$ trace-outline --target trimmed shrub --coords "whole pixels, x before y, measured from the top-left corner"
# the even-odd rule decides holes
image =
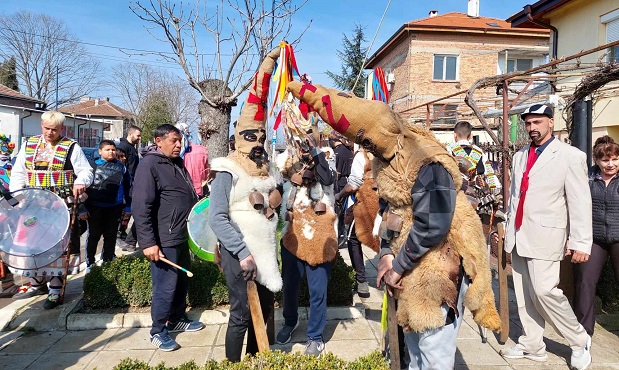
[[[597,294],[600,298],[602,302],[602,309],[607,312],[612,313],[619,312],[619,286],[616,281],[611,262],[609,258],[604,265],[600,279],[597,286]]]
[[[331,353],[327,353],[319,357],[305,355],[298,353],[290,353],[278,351],[259,353],[255,356],[246,356],[240,363],[232,363],[226,360],[219,362],[212,360],[207,361],[203,367],[197,366],[193,360],[176,367],[166,367],[163,362],[154,367],[150,367],[145,363],[141,361],[132,359],[124,359],[121,363],[114,367],[115,370],[164,370],[168,369],[185,370],[239,370],[252,369],[285,370],[291,369],[302,370],[330,370],[334,369],[347,370],[388,370],[389,367],[386,361],[379,351],[375,351],[368,355],[352,361],[346,361],[339,358]]]
[[[84,300],[86,307],[92,308],[133,307],[143,307],[151,304],[152,294],[152,286],[150,270],[150,262],[142,256],[122,256],[109,263],[105,263],[101,266],[94,266],[89,274],[84,277]],[[200,260],[196,258],[192,262],[191,270],[195,275],[190,280],[188,302],[190,306],[205,306],[209,308],[228,303],[228,293],[224,276],[213,263]],[[333,267],[328,289],[328,306],[346,306],[352,304],[352,292],[354,285],[354,270],[346,264],[339,254]],[[308,306],[309,298],[306,279],[302,279],[299,298],[301,306]],[[277,299],[281,304],[281,292]]]

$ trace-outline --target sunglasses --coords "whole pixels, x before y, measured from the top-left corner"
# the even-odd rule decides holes
[[[264,143],[266,139],[266,131],[262,129],[258,130],[259,129],[251,129],[247,130],[239,131],[239,135],[243,136],[244,140],[250,142],[254,142],[259,141],[260,143]],[[260,138],[258,138],[258,133],[260,136]]]

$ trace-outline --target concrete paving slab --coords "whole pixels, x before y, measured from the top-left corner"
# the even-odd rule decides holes
[[[48,310],[43,309],[43,303],[47,296],[39,296],[19,313],[7,326],[11,329],[19,329],[28,327],[36,329],[38,331],[44,331],[63,330],[58,325],[58,316],[60,312],[60,308]]]
[[[195,332],[190,332],[172,333],[172,337],[183,347],[198,347],[211,346],[215,344],[215,341],[220,330],[222,325],[206,325],[202,330]]]
[[[185,347],[181,345],[181,348],[173,352],[166,352],[157,350],[150,360],[149,365],[153,367],[163,362],[169,367],[175,367],[192,360],[198,365],[201,366],[205,363],[209,353],[210,353],[210,346],[204,347]]]
[[[25,369],[37,359],[41,354],[17,354],[5,355],[3,356],[0,352],[0,369],[5,370],[21,370]]]
[[[325,352],[330,352],[343,359],[350,361],[369,354],[378,348],[377,340],[334,340],[328,341],[325,345]]]
[[[33,363],[28,367],[37,370],[55,370],[59,369],[74,370],[90,368],[94,368],[89,366],[91,362],[96,356],[98,352],[76,352],[62,353],[62,355],[52,352],[47,352],[41,356]]]
[[[119,329],[103,348],[105,351],[124,350],[141,350],[152,349],[156,348],[150,343],[150,328],[130,328],[128,329]]]
[[[501,366],[491,365],[488,366],[484,365],[476,365],[460,364],[456,364],[454,368],[454,370],[504,370],[510,370],[513,368],[508,365]]]
[[[229,310],[225,309],[217,309],[215,310],[207,310],[199,312],[192,310],[188,311],[188,316],[190,319],[199,321],[206,325],[213,325],[224,324],[228,322],[229,318]]]
[[[221,361],[226,358],[225,357],[225,347],[222,345],[217,345],[219,346],[214,346],[210,352],[209,354],[208,352],[207,360],[212,359],[217,361]]]
[[[332,340],[375,340],[375,338],[369,327],[367,321],[363,319],[357,320],[327,321],[323,334],[323,337],[326,343]]]
[[[152,319],[149,313],[125,313],[123,316],[122,328],[148,328],[152,326]]]
[[[457,344],[458,348],[456,352],[455,363],[460,365],[465,364],[471,365],[498,366],[508,365],[507,361],[506,361],[486,343],[482,343],[479,339],[458,339]]]
[[[98,352],[88,367],[90,369],[104,370],[111,370],[125,358],[129,358],[149,363],[156,351],[154,347],[149,350],[129,350],[107,351],[102,351]]]
[[[30,333],[22,335],[18,338],[10,345],[0,351],[0,354],[41,354],[46,351],[63,337],[65,336],[65,332],[55,331],[57,332]]]
[[[362,304],[358,304],[351,307],[332,307],[328,308],[327,313],[327,320],[343,320],[356,319],[366,317],[364,312],[365,308]]]
[[[6,332],[0,333],[0,351],[7,346],[11,344],[18,338],[22,335],[25,334],[21,331],[13,331],[9,332]]]
[[[104,329],[97,329],[99,330],[79,331],[70,331],[50,348],[50,352],[60,353],[67,352],[73,352],[84,351],[89,352],[102,350],[109,341],[115,336],[119,329],[106,330]]]

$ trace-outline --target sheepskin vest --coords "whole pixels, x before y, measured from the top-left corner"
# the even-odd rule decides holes
[[[298,186],[292,202],[292,219],[288,218],[284,225],[282,242],[284,247],[295,256],[313,266],[334,260],[338,251],[337,234],[337,217],[334,210],[334,194],[333,185],[322,185],[317,181],[309,186]],[[294,185],[288,180],[292,174],[292,161],[288,156],[288,152],[278,155],[277,162],[285,179],[284,186],[283,204],[286,205],[293,192]],[[318,214],[313,210],[312,200],[322,201],[326,206],[326,212]],[[286,206],[281,206],[282,218],[285,219]]]
[[[361,243],[369,247],[376,252],[379,252],[380,246],[379,238],[372,233],[375,219],[379,209],[379,199],[377,191],[377,185],[373,175],[371,161],[368,157],[368,153],[364,151],[362,153],[366,160],[364,169],[363,182],[355,194],[355,203],[353,208],[353,212],[355,223],[355,232],[358,239]]]
[[[256,262],[257,270],[257,281],[271,291],[276,292],[282,289],[282,281],[277,258],[277,251],[276,230],[278,222],[277,214],[270,220],[265,217],[262,211],[254,209],[249,200],[249,195],[254,191],[260,192],[268,203],[270,192],[276,188],[276,180],[271,176],[251,176],[235,161],[227,157],[222,157],[211,160],[211,171],[224,172],[230,173],[233,178],[233,184],[230,193],[229,212],[231,222],[237,225],[243,235],[243,239]]]
[[[442,243],[425,254],[416,267],[404,274],[402,282],[403,287],[398,296],[398,321],[405,331],[423,332],[444,326],[445,322],[441,309],[442,303],[456,308],[458,293],[457,288],[458,272],[462,263],[465,272],[472,281],[466,294],[463,303],[473,314],[474,319],[477,323],[494,331],[500,331],[500,320],[495,307],[487,250],[480,219],[462,192],[458,192],[451,229]],[[412,127],[413,135],[401,136],[395,157],[388,163],[375,159],[373,163],[379,188],[379,196],[389,202],[390,210],[402,218],[403,226],[399,235],[390,241],[390,246],[396,256],[408,238],[413,222],[411,190],[421,167],[430,163],[441,163],[451,175],[456,189],[460,189],[462,179],[455,160],[430,133]],[[464,313],[455,311],[460,315]]]

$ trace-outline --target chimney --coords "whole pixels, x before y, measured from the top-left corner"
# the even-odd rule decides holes
[[[95,99],[94,106],[98,106],[99,104],[99,99]]]
[[[109,97],[105,97],[104,99],[107,103],[108,101],[109,103],[110,99]]]
[[[468,8],[467,15],[470,17],[479,17],[479,0],[468,0]]]
[[[80,103],[86,102],[90,100],[90,96],[82,96],[80,99]]]
[[[430,10],[428,14],[429,17],[434,17],[438,15],[438,10]]]

